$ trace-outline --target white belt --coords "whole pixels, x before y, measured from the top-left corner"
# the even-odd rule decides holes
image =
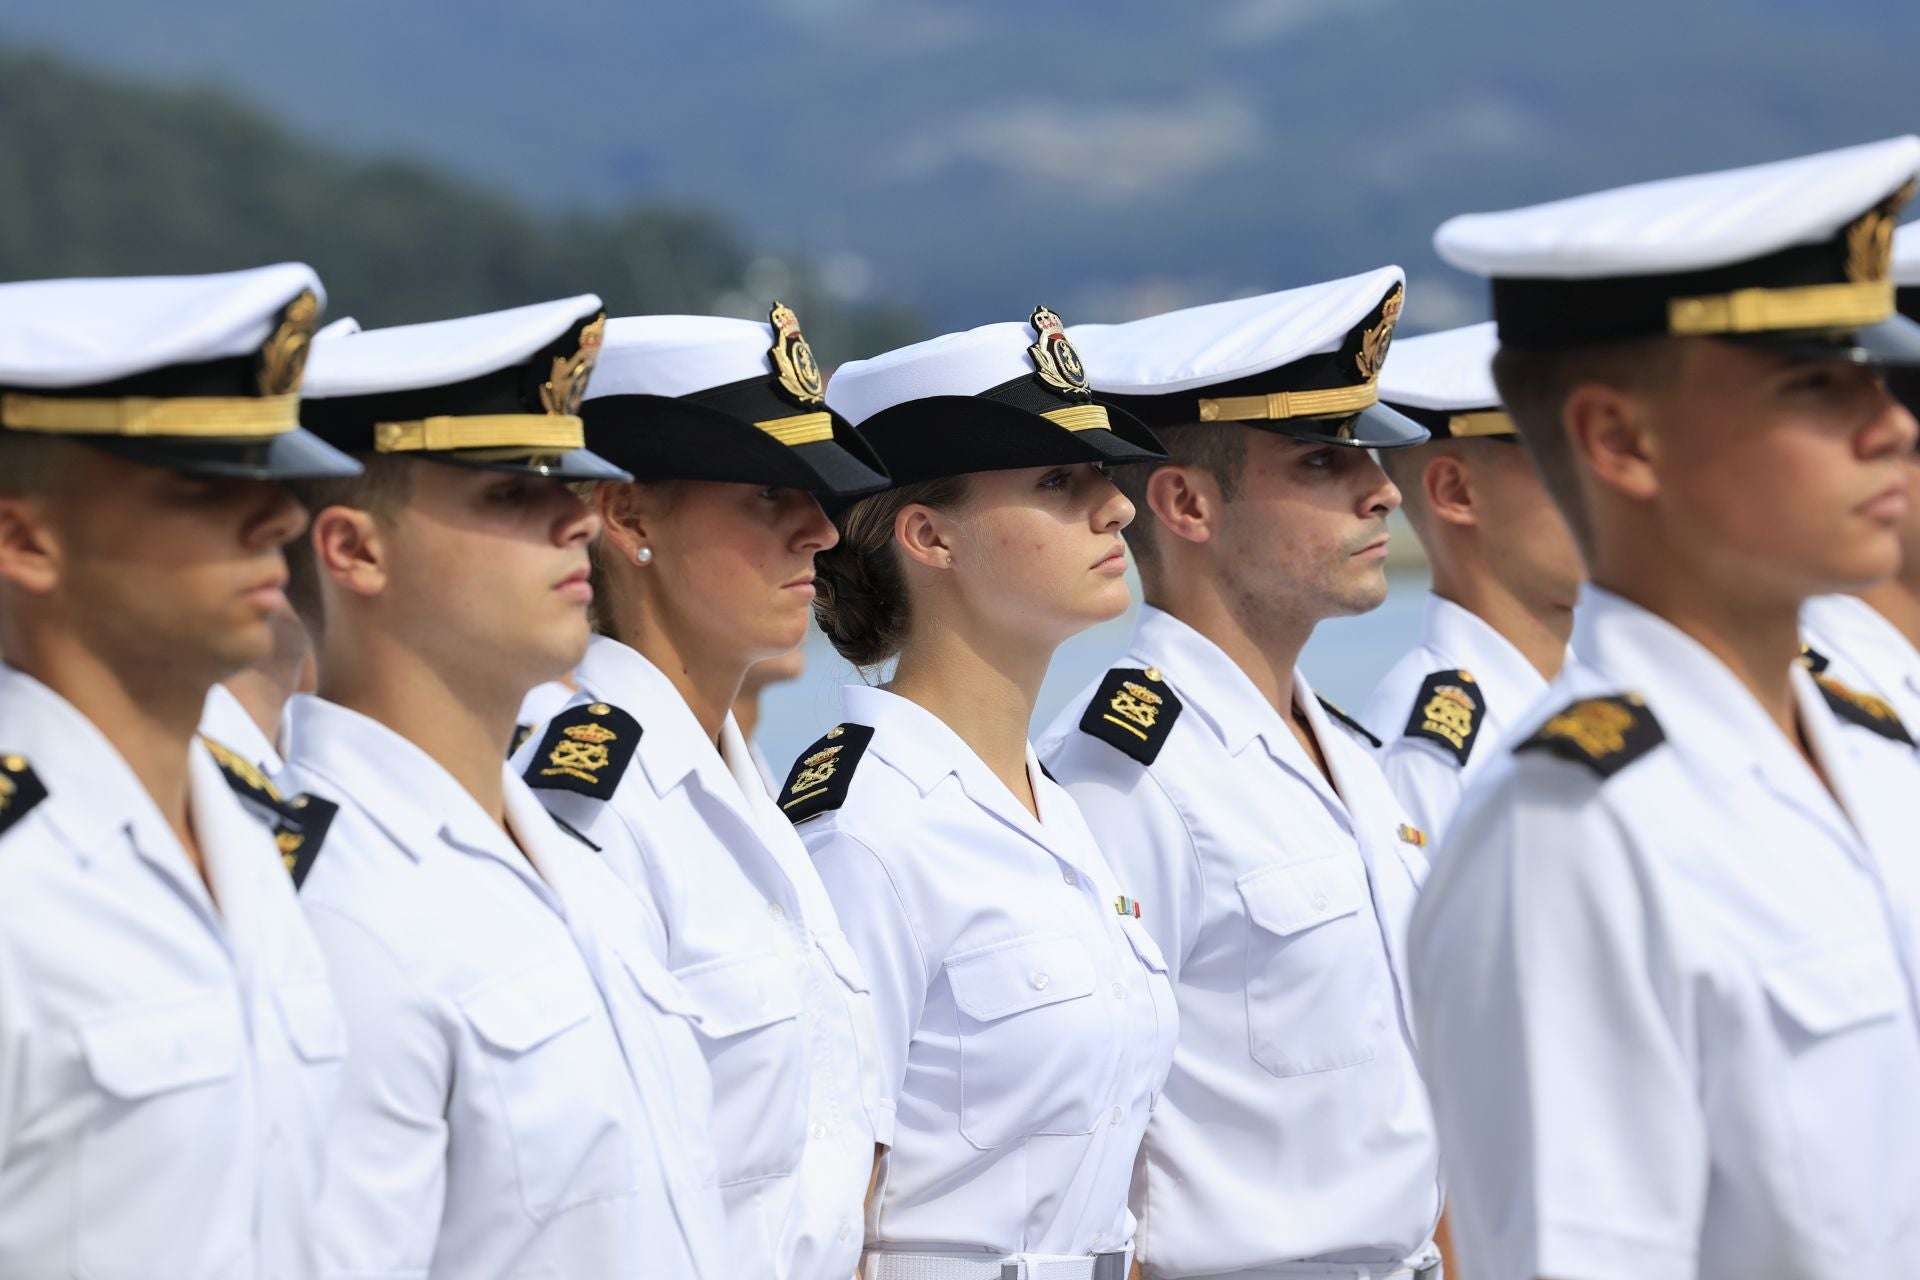
[[[1396,1262],[1358,1263],[1300,1262],[1190,1278],[1190,1280],[1443,1280],[1440,1256],[1437,1249],[1430,1245],[1408,1259]]]
[[[1094,1255],[942,1253],[903,1253],[869,1252],[863,1258],[860,1274],[861,1280],[1126,1280],[1131,1258],[1131,1249]]]

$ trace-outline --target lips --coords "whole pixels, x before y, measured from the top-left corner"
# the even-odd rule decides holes
[[[1126,553],[1124,545],[1116,545],[1090,567],[1094,570],[1124,570],[1126,563]]]
[[[1890,485],[1860,505],[1856,510],[1861,514],[1872,519],[1896,522],[1907,514],[1912,500],[1906,484],[1902,482]]]

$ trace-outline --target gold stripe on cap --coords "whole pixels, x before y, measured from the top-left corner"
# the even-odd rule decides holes
[[[1854,329],[1885,322],[1894,312],[1894,284],[1889,280],[1850,282],[1775,289],[1749,288],[1724,294],[1669,299],[1669,332],[1676,335],[1701,335],[1802,330]]]
[[[1486,411],[1451,415],[1448,421],[1449,435],[1454,438],[1466,438],[1513,434],[1517,433],[1511,417],[1503,411]]]
[[[562,452],[585,447],[583,419],[570,415],[540,414],[495,414],[491,415],[437,416],[421,420],[376,423],[374,447],[380,453],[520,448]]]
[[[1199,421],[1206,422],[1219,420],[1236,421],[1279,420],[1301,417],[1319,417],[1352,414],[1375,405],[1378,400],[1377,385],[1372,381],[1356,385],[1327,389],[1270,393],[1266,395],[1199,399]]]
[[[7,392],[0,400],[0,424],[18,431],[43,433],[111,435],[134,438],[153,437],[250,439],[278,436],[297,428],[299,397],[295,394],[262,397],[66,398]]]
[[[832,440],[833,435],[832,415],[827,412],[813,412],[770,420],[758,421],[753,424],[781,443],[791,446]]]
[[[1111,429],[1110,419],[1105,407],[1097,404],[1085,404],[1066,407],[1042,412],[1042,416],[1072,432],[1078,432],[1095,429]]]

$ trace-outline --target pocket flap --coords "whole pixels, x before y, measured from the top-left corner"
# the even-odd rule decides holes
[[[857,992],[866,993],[870,991],[870,985],[858,956],[844,934],[834,933],[820,936],[817,940],[819,946],[838,976],[848,987]]]
[[[498,1050],[516,1054],[525,1052],[589,1018],[598,999],[577,957],[558,957],[464,995],[458,1000],[463,1013],[480,1037]]]
[[[1136,919],[1129,918],[1122,920],[1122,927],[1136,955],[1149,970],[1158,973],[1166,973],[1169,968],[1160,949],[1150,932]]]
[[[285,983],[276,989],[275,996],[283,1024],[298,1055],[305,1061],[318,1062],[342,1058],[346,1052],[345,1026],[330,988],[325,982]]]
[[[93,1079],[105,1092],[124,1100],[135,1100],[171,1090],[220,1080],[232,1074],[242,1046],[240,1019],[232,993],[220,991],[185,999],[113,1011],[92,1020],[80,1027],[81,1044]]]
[[[1035,1008],[1092,994],[1095,978],[1093,964],[1083,945],[1073,935],[1062,933],[1027,938],[978,950],[947,960],[945,967],[957,1007],[975,1021],[990,1021]]]
[[[678,971],[675,975],[687,991],[699,1013],[701,1034],[711,1039],[723,1039],[800,1015],[801,993],[792,964],[770,950],[739,959],[729,957],[719,962],[708,962]]]
[[[1817,1036],[1897,1013],[1905,997],[1902,981],[1892,961],[1871,944],[1859,944],[1773,965],[1763,970],[1763,981],[1777,1008],[1805,1032]]]
[[[623,941],[614,947],[623,967],[645,997],[662,1011],[697,1024],[700,1020],[699,1010],[691,994],[654,954],[629,941]]]
[[[1320,858],[1293,865],[1266,867],[1238,878],[1237,884],[1252,924],[1275,935],[1287,936],[1360,910],[1368,899],[1357,868],[1338,856]]]

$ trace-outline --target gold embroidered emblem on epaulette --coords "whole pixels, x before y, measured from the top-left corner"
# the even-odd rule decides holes
[[[834,727],[808,748],[792,767],[781,791],[781,810],[795,823],[840,806],[845,800],[855,770],[875,732],[870,726],[848,724]]]
[[[1456,669],[1432,673],[1426,677],[1416,697],[1413,712],[1404,731],[1405,736],[1431,741],[1451,754],[1462,766],[1467,762],[1486,709],[1483,691],[1468,671]]]
[[[257,765],[214,739],[202,735],[201,740],[221,767],[229,776],[230,781],[259,794],[276,805],[283,800],[281,792]]]
[[[642,731],[638,722],[626,712],[605,702],[592,702],[566,709],[552,720],[522,778],[533,788],[569,790],[603,799],[609,798],[632,758]]]
[[[1081,730],[1110,744],[1142,763],[1151,764],[1163,746],[1182,705],[1157,668],[1111,670],[1096,691],[1079,722]]]
[[[1579,700],[1547,720],[1530,738],[1516,746],[1515,751],[1543,750],[1591,768],[1603,777],[1609,777],[1664,742],[1664,733],[1639,694],[1630,694]]]
[[[1892,705],[1882,698],[1853,688],[1828,674],[1815,675],[1815,680],[1829,706],[1839,718],[1868,729],[1889,739],[1910,746],[1915,745],[1914,740]]]
[[[835,775],[837,759],[845,748],[837,745],[822,750],[804,758],[792,784],[789,789],[790,794],[804,798],[801,794],[822,786]]]

